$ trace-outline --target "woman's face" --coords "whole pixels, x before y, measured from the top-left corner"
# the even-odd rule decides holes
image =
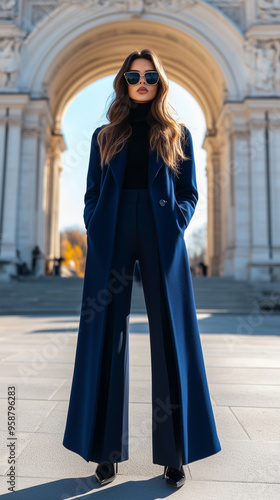
[[[130,85],[127,83],[129,97],[135,102],[139,103],[142,102],[147,102],[153,100],[157,93],[158,87],[158,83],[155,85],[148,85],[145,80],[144,75],[145,71],[156,70],[151,60],[144,59],[140,58],[133,61],[130,66],[129,71],[136,70],[140,72],[141,76],[138,84],[134,85]],[[137,90],[141,87],[145,87],[148,91],[141,93]]]

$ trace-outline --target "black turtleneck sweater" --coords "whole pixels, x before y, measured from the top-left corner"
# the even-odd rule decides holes
[[[132,134],[128,141],[127,159],[123,183],[123,188],[128,189],[148,189],[148,174],[149,152],[149,132],[150,128],[147,122],[147,115],[150,110],[152,101],[137,103],[130,98],[130,110],[129,121],[132,126]]]

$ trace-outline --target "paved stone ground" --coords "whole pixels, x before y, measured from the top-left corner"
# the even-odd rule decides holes
[[[94,474],[96,464],[85,460],[63,447],[62,441],[69,398],[77,336],[78,316],[45,314],[41,315],[2,315],[0,325],[0,371],[1,383],[0,432],[1,436],[0,463],[0,499],[8,499],[7,480],[8,465],[7,392],[8,386],[16,386],[16,493],[10,498],[24,500],[60,500],[64,499],[149,500],[166,498],[174,494],[177,499],[206,500],[213,499],[217,500],[280,499],[280,360],[279,315],[263,314],[246,315],[198,313],[200,331],[212,403],[222,448],[219,453],[185,466],[187,481],[178,491],[162,480],[163,467],[152,463],[151,398],[151,375],[148,324],[146,314],[130,314],[130,385],[129,460],[119,464],[119,472],[115,481],[103,488],[96,482]],[[241,321],[244,328],[237,328]]]

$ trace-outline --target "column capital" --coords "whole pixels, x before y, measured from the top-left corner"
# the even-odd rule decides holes
[[[0,124],[3,125],[9,124],[11,125],[18,126],[22,126],[23,122],[22,117],[0,116]]]
[[[0,110],[3,109],[9,108],[14,110],[18,109],[19,110],[23,110],[29,102],[30,100],[30,95],[27,93],[18,93],[18,94],[14,92],[6,93],[8,92],[2,93],[0,91]]]
[[[22,132],[25,135],[37,135],[41,132],[39,127],[23,127]]]
[[[61,153],[67,149],[64,139],[64,138],[63,134],[51,134],[49,138],[50,155],[52,156],[56,156],[56,155]]]

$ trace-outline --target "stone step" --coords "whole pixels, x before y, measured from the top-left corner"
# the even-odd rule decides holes
[[[73,312],[78,315],[80,311],[82,295],[83,279],[75,277],[63,278],[56,276],[43,276],[38,278],[28,277],[19,280],[14,280],[7,282],[0,282],[0,292],[1,296],[0,309],[0,314],[57,313],[61,314]],[[200,312],[237,313],[242,314],[251,313],[256,310],[258,304],[268,302],[271,296],[280,296],[280,284],[258,283],[250,283],[229,278],[209,277],[192,277],[196,309]],[[146,313],[146,307],[144,297],[143,288],[135,279],[133,283],[131,306],[131,313]]]

